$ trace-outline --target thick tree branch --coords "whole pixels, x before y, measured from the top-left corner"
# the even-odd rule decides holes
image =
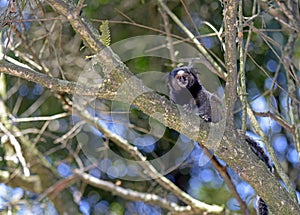
[[[32,81],[45,87],[56,92],[64,92],[69,94],[73,94],[77,91],[87,96],[95,96],[95,92],[98,92],[99,86],[95,87],[92,86],[88,87],[77,82],[72,82],[51,77],[45,74],[41,73],[38,72],[32,69],[24,67],[11,63],[8,62],[4,60],[0,60],[0,72],[1,72],[14,76],[22,78],[29,81]],[[107,95],[99,95],[97,96],[104,97],[111,97],[111,98],[116,94],[113,94],[108,91],[109,92],[102,92]]]
[[[224,1],[224,9],[223,9],[225,28],[225,59],[227,70],[228,75],[226,81],[225,93],[225,97],[226,113],[227,121],[233,128],[234,123],[233,120],[234,106],[236,101],[237,95],[237,56],[236,51],[237,45],[236,47],[237,25],[237,16],[238,0],[230,0],[228,1]]]

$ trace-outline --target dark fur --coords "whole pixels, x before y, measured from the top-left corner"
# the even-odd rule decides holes
[[[254,140],[248,136],[247,135],[245,139],[248,144],[253,152],[266,164],[270,171],[271,172],[273,173],[274,169],[273,170],[273,165],[269,157],[265,152],[263,148]]]
[[[270,214],[268,212],[268,208],[266,204],[262,198],[258,197],[257,203],[255,204],[257,204],[257,208],[256,210],[258,215],[266,215]]]

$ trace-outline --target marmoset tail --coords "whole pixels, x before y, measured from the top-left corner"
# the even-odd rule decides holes
[[[209,122],[218,122],[223,118],[224,114],[221,101],[216,95],[209,92],[202,86],[195,73],[195,69],[191,67],[179,67],[170,72],[167,77],[167,82],[170,92],[170,99],[177,104],[181,105],[185,108],[191,109],[193,113],[201,117],[204,121]],[[250,137],[246,136],[246,141],[250,147],[253,152],[267,165],[271,172],[273,172],[273,166],[268,156],[260,145]],[[258,196],[257,207],[257,215],[268,215],[268,209],[266,203]]]

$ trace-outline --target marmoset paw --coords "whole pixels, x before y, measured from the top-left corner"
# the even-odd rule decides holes
[[[198,115],[206,122],[211,122],[211,117],[208,115]]]

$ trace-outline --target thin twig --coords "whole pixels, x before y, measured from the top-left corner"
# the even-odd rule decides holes
[[[70,138],[71,134],[73,136],[77,134],[81,129],[82,127],[85,123],[84,121],[79,121],[81,122],[76,123],[67,133],[56,139],[53,143],[56,144],[60,142],[64,141],[69,138]]]
[[[294,133],[294,127],[288,124],[288,122],[279,116],[270,112],[271,111],[265,112],[257,112],[253,111],[254,115],[257,116],[264,117],[268,117],[274,120],[275,121],[281,126],[285,129],[292,134]]]
[[[299,19],[297,19],[295,12],[290,10],[286,4],[286,1],[275,0],[275,1],[280,8],[281,10],[286,16],[289,20],[289,22],[294,28],[297,32],[300,32],[300,26]],[[298,7],[297,10],[298,12]]]
[[[153,194],[139,192],[132,190],[128,188],[127,189],[117,185],[111,182],[96,178],[88,174],[83,172],[80,170],[76,169],[72,171],[84,182],[98,188],[114,193],[114,194],[129,200],[138,201],[142,201],[146,203],[157,205],[161,206],[161,207],[174,212],[181,212],[183,213],[192,211],[192,209],[189,205],[187,206],[180,206],[177,204],[173,202],[171,202],[157,195]]]
[[[30,176],[30,171],[28,167],[27,166],[26,161],[22,153],[22,151],[21,146],[17,140],[14,136],[15,135],[11,134],[9,130],[0,122],[0,129],[6,134],[10,141],[10,142],[13,146],[15,150],[15,152],[19,160],[19,161],[23,168],[23,172],[25,176]]]
[[[204,46],[200,43],[192,33],[178,18],[167,6],[163,1],[164,0],[158,0],[158,1],[161,6],[168,14],[171,18],[187,35],[194,43],[202,55],[205,57],[218,73],[218,75],[224,79],[226,79],[227,74],[223,71],[223,70],[215,61],[207,51]]]
[[[42,121],[49,121],[58,119],[63,118],[69,115],[68,113],[62,113],[54,115],[50,116],[47,116],[33,117],[17,118],[13,117],[12,120],[14,122],[25,122]]]
[[[246,86],[245,67],[245,62],[244,49],[243,30],[243,1],[239,1],[238,12],[239,21],[238,24],[238,38],[239,54],[240,68],[239,66],[240,72],[239,70],[240,82],[240,87],[238,87],[238,89],[240,96],[242,104],[242,130],[243,134],[245,134],[247,127],[247,95]]]
[[[165,32],[166,32],[167,42],[167,47],[169,51],[171,60],[171,65],[174,69],[176,66],[176,60],[174,47],[171,35],[171,25],[170,25],[168,17],[166,11],[160,7],[159,6],[159,11],[163,20]]]
[[[41,194],[39,196],[37,200],[39,202],[40,202],[45,198],[50,196],[54,197],[56,196],[65,189],[70,186],[74,183],[75,183],[76,179],[78,178],[77,175],[72,175],[68,177],[58,181],[50,187],[47,189]]]

